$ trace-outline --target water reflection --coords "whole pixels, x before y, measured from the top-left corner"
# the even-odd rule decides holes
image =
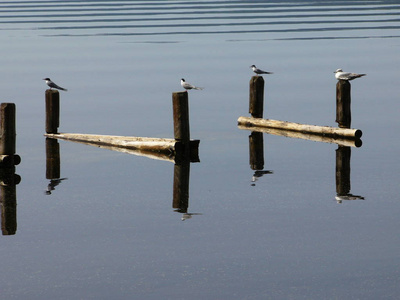
[[[344,200],[364,200],[364,197],[358,195],[354,195],[350,194],[351,185],[350,180],[350,169],[351,151],[351,147],[338,146],[338,148],[336,151],[336,192],[337,194],[335,198],[339,204]]]
[[[250,166],[252,170],[255,170],[254,174],[253,174],[251,182],[252,182],[251,186],[255,186],[255,182],[265,174],[273,174],[273,171],[268,170],[264,170],[264,148],[263,133],[259,132],[253,131],[249,137],[249,152]]]
[[[10,167],[6,168],[0,167],[0,194],[1,216],[1,223],[2,235],[15,235],[17,228],[17,208],[16,185],[20,183],[21,177],[17,174],[15,174],[15,167]]]
[[[46,179],[50,179],[50,181],[45,192],[46,195],[51,195],[55,189],[62,181],[68,178],[60,178],[60,147],[58,142],[56,139],[46,138],[45,142],[46,154]]]

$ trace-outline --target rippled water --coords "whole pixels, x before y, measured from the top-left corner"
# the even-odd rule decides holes
[[[15,102],[17,107],[17,152],[23,160],[15,169],[22,179],[16,187],[17,212],[15,232],[4,230],[9,225],[3,197],[0,292],[5,299],[365,299],[396,299],[398,294],[399,245],[398,156],[400,146],[395,134],[400,128],[398,70],[400,1],[56,1],[12,1],[0,3],[0,89],[2,102]],[[180,90],[180,77],[206,89],[189,92],[191,137],[200,140],[200,162],[190,164],[189,210],[185,213],[174,202],[174,172],[178,172],[173,163],[60,140],[61,180],[51,182],[46,173],[44,126],[44,76],[69,89],[61,93],[61,132],[158,137],[173,137],[171,93]],[[343,149],[334,144],[263,134],[264,167],[260,170],[251,169],[249,161],[249,131],[237,129],[238,116],[248,116],[248,97],[252,63],[275,74],[265,76],[265,117],[308,124],[335,126],[335,84],[333,71],[339,68],[368,75],[352,82],[352,127],[363,131],[362,146]],[[337,158],[345,152],[350,154],[349,193],[359,200],[338,200]]]

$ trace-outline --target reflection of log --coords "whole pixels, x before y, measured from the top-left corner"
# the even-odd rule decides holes
[[[350,169],[351,151],[351,147],[345,147],[339,146],[336,152],[336,191],[337,195],[345,195],[349,193],[351,188],[350,181]]]
[[[350,128],[351,124],[351,85],[349,81],[345,80],[338,80],[336,87],[336,121],[340,128]]]
[[[15,235],[17,228],[17,214],[16,191],[16,184],[20,183],[21,177],[15,173],[15,167],[10,168],[0,168],[0,189],[1,223],[2,235]]]
[[[361,147],[362,143],[361,139],[346,139],[338,137],[334,138],[335,137],[328,137],[314,134],[310,134],[299,132],[272,128],[262,127],[255,127],[257,126],[248,127],[243,125],[239,125],[238,128],[242,130],[250,130],[253,132],[261,132],[269,134],[282,136],[292,138],[296,138],[309,140],[317,142],[334,143],[342,146],[357,147]]]
[[[58,141],[56,139],[46,138],[45,145],[46,143],[46,179],[56,179],[60,178],[60,149]]]
[[[249,106],[249,112],[253,117],[257,118],[261,118],[263,117],[264,101],[264,80],[262,76],[253,76],[250,81],[250,85]]]
[[[250,166],[252,170],[262,170],[264,167],[264,156],[263,137],[263,133],[261,132],[252,132],[250,136],[249,136]]]
[[[271,128],[279,129],[283,130],[300,132],[305,133],[319,135],[335,137],[340,137],[353,139],[356,138],[360,138],[362,134],[362,130],[354,129],[336,128],[332,127],[324,126],[309,125],[289,122],[274,120],[246,117],[241,116],[238,120],[238,124],[243,126],[248,127],[249,130],[253,130],[252,126]]]
[[[57,133],[58,131],[59,124],[60,106],[59,93],[57,90],[47,89],[45,93],[46,116],[46,122],[45,127],[46,133]]]
[[[189,188],[190,166],[190,162],[187,161],[180,164],[175,164],[174,169],[173,197],[173,208],[182,213],[186,213],[188,208],[189,198]]]

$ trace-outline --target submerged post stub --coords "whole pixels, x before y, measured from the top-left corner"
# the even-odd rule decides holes
[[[51,89],[47,89],[45,94],[46,110],[46,122],[45,127],[46,133],[58,133],[59,122],[60,108],[59,92],[56,90]]]
[[[336,121],[340,128],[351,128],[351,85],[349,81],[345,80],[338,80],[336,87]]]
[[[262,76],[253,76],[250,81],[249,107],[249,113],[255,118],[262,118],[263,116],[264,104],[264,80]]]

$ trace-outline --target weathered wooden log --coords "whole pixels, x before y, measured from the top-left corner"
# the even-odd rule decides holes
[[[309,125],[297,123],[266,119],[246,117],[241,116],[238,120],[238,124],[243,126],[250,130],[254,130],[254,127],[259,127],[272,128],[284,130],[289,131],[293,131],[311,134],[318,135],[334,137],[340,137],[350,139],[359,139],[362,135],[362,131],[358,129],[351,129],[339,128],[324,126]]]
[[[57,133],[58,131],[59,125],[60,109],[60,105],[59,92],[56,90],[51,89],[47,89],[45,93],[46,116],[46,120],[45,129],[46,133]]]
[[[264,148],[263,133],[261,132],[257,132],[253,131],[249,137],[249,154],[250,166],[252,170],[263,170],[264,166]]]
[[[187,90],[183,92],[175,92],[172,94],[173,110],[174,135],[175,139],[184,143],[189,143],[190,139],[189,113],[188,96]]]
[[[351,128],[351,85],[349,81],[345,80],[338,80],[336,87],[336,121],[340,128]]]
[[[262,76],[253,76],[250,81],[250,85],[249,106],[249,113],[255,118],[262,118],[263,116],[264,104],[264,80]]]
[[[60,147],[58,141],[55,139],[50,138],[46,138],[45,142],[46,152],[46,179],[56,179],[60,178]]]
[[[238,125],[238,128],[242,130],[250,130],[253,132],[260,132],[268,134],[282,136],[290,138],[295,138],[313,141],[318,142],[322,142],[340,145],[340,146],[357,147],[361,147],[362,143],[361,139],[356,138],[352,139],[337,137],[331,137],[313,134],[299,132],[279,129],[274,128],[260,127],[253,126],[249,127],[244,125]]]

